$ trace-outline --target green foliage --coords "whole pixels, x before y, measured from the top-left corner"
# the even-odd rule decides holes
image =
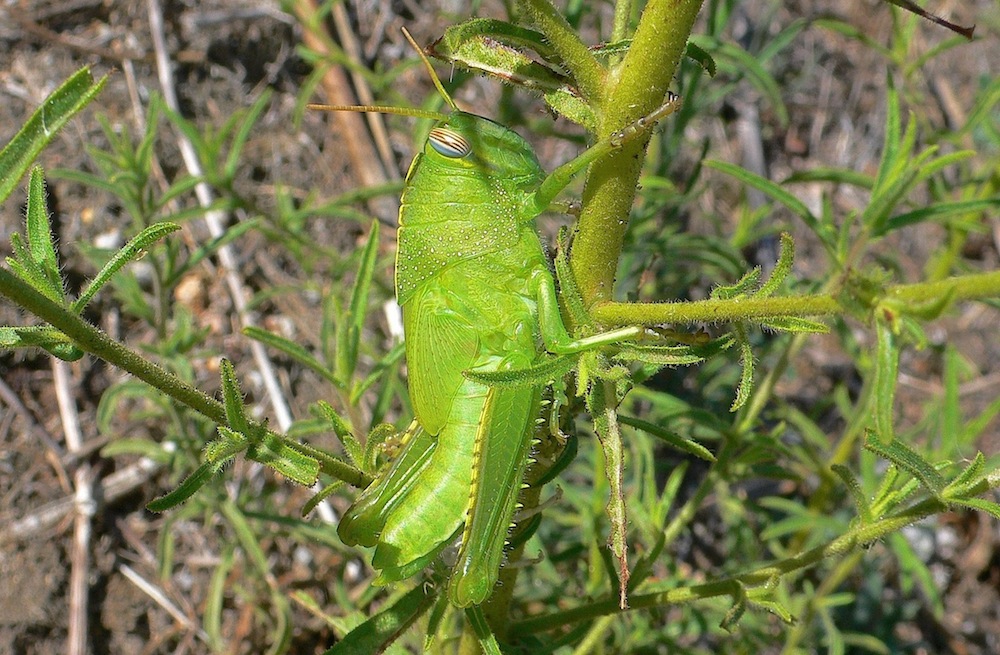
[[[358,592],[339,579],[327,581],[335,608],[316,606],[341,638],[327,653],[368,653],[408,647],[445,652],[712,652],[745,652],[779,646],[786,652],[897,652],[890,621],[912,609],[877,614],[892,563],[909,604],[921,593],[940,612],[942,590],[902,530],[946,512],[981,511],[1000,519],[1000,506],[986,495],[1000,485],[996,456],[975,452],[975,443],[1000,411],[1000,399],[973,416],[962,415],[959,388],[968,368],[954,345],[943,346],[942,397],[927,401],[916,424],[898,420],[900,355],[929,343],[925,327],[962,301],[1000,296],[1000,276],[994,271],[971,273],[961,247],[999,204],[994,174],[1000,145],[995,117],[1000,85],[988,82],[953,135],[929,130],[913,80],[925,61],[959,44],[948,40],[915,61],[907,55],[915,26],[902,20],[886,47],[856,27],[832,20],[816,22],[881,53],[887,62],[886,125],[876,173],[828,167],[799,172],[780,182],[706,155],[712,147],[688,143],[684,133],[739,84],[756,90],[780,127],[791,120],[774,64],[807,24],[797,20],[757,46],[740,46],[725,31],[735,2],[710,2],[705,31],[686,46],[685,22],[670,24],[664,45],[653,45],[646,31],[662,3],[650,2],[641,27],[632,30],[627,3],[603,47],[590,51],[577,30],[584,3],[571,3],[567,22],[546,2],[523,2],[534,29],[514,21],[480,20],[454,25],[429,49],[435,56],[540,94],[549,108],[605,138],[663,102],[672,71],[654,84],[608,81],[623,61],[642,70],[645,58],[675,62],[685,104],[652,141],[635,211],[631,199],[587,197],[572,243],[561,233],[553,265],[564,315],[574,338],[585,340],[616,326],[653,325],[634,341],[542,357],[528,366],[492,371],[462,371],[465,379],[512,392],[557,383],[549,398],[515,520],[497,593],[484,605],[460,609],[449,604],[447,553],[408,581]],[[345,504],[392,462],[420,460],[405,444],[427,437],[406,423],[413,414],[400,371],[405,347],[382,340],[376,310],[390,293],[378,222],[361,245],[346,255],[313,241],[304,229],[313,215],[359,223],[366,215],[354,205],[372,194],[399,192],[399,185],[298,204],[280,193],[275,209],[256,208],[236,185],[250,135],[270,100],[266,94],[216,129],[176,115],[153,98],[143,134],[117,133],[105,122],[106,150],[90,149],[98,173],[63,171],[58,175],[112,193],[132,220],[131,240],[115,252],[86,251],[97,271],[75,299],[67,292],[49,222],[41,169],[30,171],[24,235],[14,235],[0,291],[45,324],[0,327],[0,347],[39,347],[62,359],[100,356],[138,378],[111,386],[102,399],[98,424],[115,439],[102,451],[107,458],[141,454],[166,466],[173,489],[148,505],[167,514],[159,554],[164,574],[173,564],[172,523],[198,516],[229,544],[212,579],[202,624],[213,649],[226,648],[220,625],[230,580],[239,578],[238,592],[259,607],[271,653],[287,652],[293,630],[288,592],[274,581],[271,547],[277,537],[319,543],[338,553],[356,555],[329,530],[288,515],[272,488],[223,494],[218,481],[246,458],[302,485],[321,484],[302,509],[306,515],[327,501]],[[253,417],[232,362],[220,363],[221,402],[196,389],[191,358],[204,350],[206,334],[171,298],[172,289],[222,248],[252,234],[262,234],[308,272],[330,276],[298,283],[321,296],[322,330],[315,344],[249,325],[242,333],[314,376],[326,397],[282,434]],[[60,87],[0,154],[0,199],[8,196],[57,129],[97,95],[102,85],[83,70]],[[842,381],[804,406],[780,394],[778,381],[793,367],[811,334],[830,330],[864,381],[857,389]],[[689,232],[681,218],[721,176],[762,194],[765,204]],[[163,118],[189,138],[207,172],[204,179],[181,175],[163,190],[150,183]],[[128,316],[147,323],[159,340],[141,354],[111,339],[82,318],[109,287]],[[932,222],[948,234],[925,268],[926,281],[907,284],[894,264],[891,239]],[[255,217],[189,249],[169,236],[204,210],[246,208]],[[744,260],[743,250],[763,236],[776,237],[780,250],[769,272]],[[600,160],[591,169],[588,184],[636,188],[624,168]],[[829,200],[835,185],[854,187],[869,197],[863,211],[843,214]],[[807,278],[793,267],[796,243],[825,253],[825,269]],[[219,197],[210,207],[175,209],[204,181]],[[155,271],[152,289],[139,285],[129,264],[141,258]],[[614,277],[629,299],[705,298],[687,302],[612,302]],[[805,183],[825,185],[819,206],[803,202],[796,191]],[[713,531],[710,552],[691,553],[688,534]],[[388,93],[402,66],[386,73],[365,73]],[[149,436],[120,435],[121,420],[149,427]],[[973,135],[976,150],[951,145]],[[865,343],[847,321],[867,326]],[[576,395],[561,381],[575,373]],[[286,290],[263,290],[254,303]]]

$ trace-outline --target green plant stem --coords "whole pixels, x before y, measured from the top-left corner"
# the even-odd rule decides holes
[[[224,406],[218,401],[166,371],[158,365],[143,358],[111,338],[105,333],[46,297],[7,270],[0,267],[0,293],[62,332],[76,345],[83,350],[119,367],[218,423],[227,424]]]
[[[578,89],[585,99],[592,103],[599,104],[603,99],[607,72],[562,15],[549,0],[521,0],[519,3],[561,58],[575,79]]]
[[[6,269],[0,267],[0,294],[9,298],[17,305],[34,314],[64,334],[80,349],[125,371],[217,423],[230,427],[223,404],[111,338],[104,332],[40,293]],[[321,471],[357,487],[366,486],[370,480],[359,470],[343,462],[327,457],[320,460]],[[271,434],[283,440],[290,447],[302,453],[302,446],[290,439],[267,430]],[[255,422],[250,426],[265,431],[264,426]]]
[[[633,4],[631,0],[616,0],[612,32],[610,40],[613,44],[628,38],[628,31],[632,14],[632,6]],[[610,60],[616,64],[615,59]]]
[[[662,103],[688,40],[692,26],[703,0],[650,0],[645,7],[631,46],[621,63],[611,72],[598,109],[598,139],[604,139],[651,112]],[[594,163],[589,170],[582,197],[582,210],[577,226],[571,253],[571,266],[587,306],[610,299],[613,293],[614,277],[622,247],[630,210],[634,200],[644,152],[649,138],[641,138],[628,143],[618,151]]]
[[[948,296],[953,301],[988,298],[1000,296],[1000,270],[984,273],[979,273],[947,278],[939,281],[895,286],[890,288],[887,294],[887,298],[894,299],[913,304],[932,303]]]
[[[642,325],[679,324],[705,322],[712,323],[750,321],[787,316],[819,316],[840,314],[846,311],[834,296],[830,295],[721,299],[672,303],[632,303],[608,302],[595,306],[592,310],[593,317],[597,322],[607,325]]]
[[[758,321],[785,316],[797,317],[843,315],[848,313],[848,308],[833,294],[818,294],[809,296],[795,296],[760,298],[749,297],[670,303],[637,303],[605,302],[592,307],[592,316],[599,323],[610,326],[621,325],[652,325],[715,322]],[[1000,296],[1000,270],[949,278],[938,281],[893,286],[887,289],[883,297],[870,300],[868,304],[873,307],[882,300],[896,300],[911,305],[927,304],[946,297],[953,301],[989,298]]]
[[[737,596],[741,587],[762,585],[779,576],[808,568],[827,558],[846,554],[915,522],[946,509],[946,504],[934,498],[928,498],[911,507],[867,525],[860,525],[826,544],[746,573],[703,584],[629,596],[629,609],[634,610],[688,602],[722,596]],[[534,633],[618,612],[618,598],[613,598],[562,611],[520,621],[510,627],[515,634]]]

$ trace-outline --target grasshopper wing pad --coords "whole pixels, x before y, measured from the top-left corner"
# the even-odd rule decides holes
[[[453,603],[463,607],[481,603],[489,597],[497,580],[506,540],[523,480],[534,434],[535,421],[540,411],[541,389],[505,389],[492,387],[489,392],[477,436],[469,514],[467,518],[457,565],[450,584],[450,595]]]
[[[479,333],[469,317],[474,314],[453,294],[435,289],[428,289],[415,295],[404,307],[404,324],[410,393],[417,419],[430,434],[437,435],[447,422],[455,397],[465,380],[461,372],[473,367],[480,350]]]
[[[375,546],[389,516],[393,510],[419,481],[421,474],[428,466],[438,442],[434,437],[418,426],[407,437],[402,450],[389,466],[358,498],[345,513],[337,528],[338,534],[344,543],[350,545]]]

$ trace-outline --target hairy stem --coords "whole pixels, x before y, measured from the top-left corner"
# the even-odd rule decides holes
[[[606,71],[590,50],[549,0],[521,0],[520,4],[562,59],[565,66],[571,72],[581,94],[591,103],[601,103],[606,86]]]
[[[693,22],[704,0],[650,0],[644,10],[632,44],[622,63],[610,73],[599,107],[598,139],[604,139],[652,111],[663,102],[689,37]],[[582,198],[582,209],[571,252],[571,265],[587,306],[611,299],[615,274],[648,138],[642,138],[626,144],[622,149],[593,164],[588,174]]]
[[[756,298],[714,299],[688,302],[638,303],[604,302],[592,308],[592,317],[602,325],[647,325],[732,322],[739,321],[762,321],[770,318],[845,315],[850,311],[840,296],[829,294]],[[1000,270],[991,272],[957,276],[938,281],[891,286],[881,295],[866,300],[856,298],[871,307],[883,300],[897,300],[911,307],[927,304],[946,298],[952,301],[992,298],[1000,295]]]
[[[172,398],[221,425],[229,425],[223,404],[111,338],[104,332],[40,293],[6,269],[0,268],[0,293],[62,332],[80,349],[105,361],[129,373]],[[370,480],[359,470],[343,462],[329,458],[323,458],[320,465],[323,472],[355,486],[366,486]],[[300,452],[303,447],[281,435],[270,432]],[[255,424],[251,426],[264,429],[262,425]]]
[[[897,513],[866,525],[858,525],[841,536],[825,544],[746,573],[695,586],[675,588],[659,592],[630,595],[629,606],[631,610],[669,605],[716,597],[736,595],[741,586],[756,586],[768,583],[772,578],[808,568],[827,558],[845,555],[904,527],[945,509],[945,504],[933,497]],[[589,604],[563,611],[528,619],[515,623],[511,629],[518,634],[538,632],[618,612],[618,603],[616,598]]]

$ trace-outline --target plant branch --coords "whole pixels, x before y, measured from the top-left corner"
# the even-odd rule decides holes
[[[0,294],[9,298],[17,305],[34,314],[63,333],[79,348],[129,373],[220,425],[229,426],[224,405],[166,370],[157,364],[146,359],[111,338],[101,330],[42,294],[6,269],[0,267]],[[357,487],[366,486],[370,480],[358,469],[338,460],[325,458],[320,462],[323,472]],[[250,426],[276,436],[293,449],[301,450],[300,444],[274,432],[255,422]]]
[[[908,304],[933,302],[943,298],[949,298],[953,301],[987,298],[1000,296],[1000,270],[983,273],[978,273],[952,277],[933,282],[918,283],[909,285],[898,285],[890,288],[887,294],[887,298],[901,301]]]
[[[595,105],[603,102],[607,72],[590,50],[549,0],[521,0],[520,4],[563,61],[563,65],[571,72],[579,91],[588,102]]]
[[[4,268],[0,268],[0,293],[62,332],[82,350],[117,366],[219,424],[227,424],[225,410],[221,403],[152,362],[143,358],[111,338],[102,331],[48,298]]]
[[[695,586],[674,588],[659,592],[629,595],[629,609],[634,610],[676,604],[715,597],[736,595],[741,587],[764,585],[776,577],[807,568],[826,558],[843,555],[863,546],[946,508],[944,503],[934,498],[928,498],[913,506],[890,516],[866,525],[860,525],[826,544],[746,573]],[[511,626],[512,632],[519,634],[538,632],[618,612],[617,598],[597,602],[563,611],[520,621]]]
[[[645,7],[632,44],[622,63],[611,72],[598,112],[598,139],[604,139],[651,112],[663,102],[690,34],[692,26],[703,0],[651,0]],[[590,306],[612,298],[615,272],[622,247],[630,210],[634,199],[648,137],[625,144],[622,149],[593,164],[588,174],[582,198],[582,210],[571,250],[571,264],[586,304]]]
[[[680,324],[704,322],[714,323],[765,320],[770,318],[843,315],[849,312],[841,297],[829,294],[757,298],[746,297],[685,302],[643,303],[605,302],[592,308],[592,317],[599,323],[610,326],[623,325],[643,325]],[[882,300],[893,300],[912,306],[929,303],[946,297],[952,301],[982,299],[1000,296],[1000,270],[948,278],[944,280],[892,286],[885,290],[884,295],[865,301],[866,306],[873,307]]]
[[[592,316],[598,322],[605,325],[642,325],[679,324],[705,322],[716,323],[754,320],[790,316],[819,316],[839,314],[846,311],[837,299],[830,295],[756,298],[714,299],[688,302],[636,303],[608,302],[598,305],[592,309]]]

